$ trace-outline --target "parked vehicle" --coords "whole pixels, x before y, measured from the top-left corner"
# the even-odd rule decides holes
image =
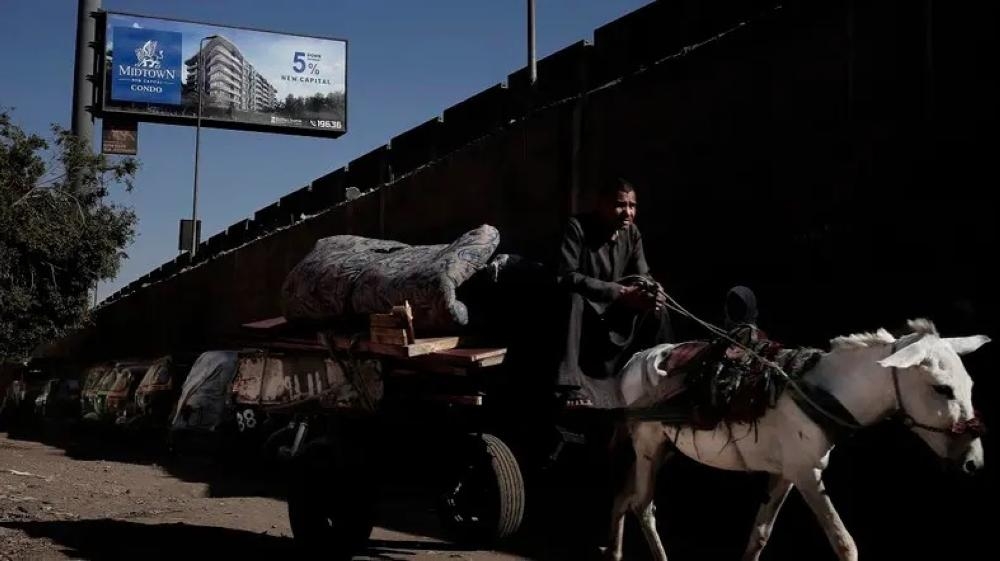
[[[181,394],[181,390],[193,363],[192,358],[180,355],[168,355],[153,361],[140,380],[134,392],[134,404],[130,411],[131,415],[126,423],[133,428],[164,430],[169,426],[172,413]]]
[[[6,425],[17,425],[25,423],[30,420],[34,410],[34,403],[37,397],[43,392],[43,382],[39,377],[41,373],[37,371],[29,371],[20,374],[8,383],[6,389],[0,399],[0,420]]]
[[[79,418],[81,390],[79,380],[64,378],[51,378],[45,382],[40,395],[35,399],[34,406],[36,416],[46,419],[66,420]]]
[[[239,352],[235,350],[217,350],[202,353],[194,362],[182,386],[180,394],[171,416],[168,437],[169,446],[175,451],[187,453],[209,453],[218,449],[227,423],[231,426],[235,417],[230,396],[233,380],[236,374]]]
[[[134,395],[140,381],[153,364],[149,362],[136,362],[132,363],[115,364],[113,380],[106,382],[98,393],[99,403],[103,406],[98,412],[102,420],[118,424],[122,424],[135,415],[135,404]]]
[[[80,414],[82,419],[95,422],[98,418],[97,407],[98,409],[98,394],[99,390],[106,381],[114,376],[113,367],[114,363],[104,363],[94,365],[86,369],[82,377],[80,404]]]

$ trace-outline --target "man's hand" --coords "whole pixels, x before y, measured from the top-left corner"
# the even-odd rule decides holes
[[[656,310],[659,311],[663,310],[666,306],[667,302],[667,295],[661,284],[657,283],[657,293],[655,298],[655,302]]]
[[[640,311],[647,310],[657,306],[657,298],[652,295],[638,286],[624,286],[620,285],[619,296],[616,301],[627,308]]]

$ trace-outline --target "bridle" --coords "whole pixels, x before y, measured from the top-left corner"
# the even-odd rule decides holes
[[[896,409],[890,416],[899,420],[905,426],[909,428],[915,428],[946,435],[953,438],[969,437],[974,438],[980,437],[986,433],[986,426],[975,411],[972,418],[962,421],[957,421],[949,427],[938,427],[922,423],[915,419],[906,409],[902,397],[899,380],[898,368],[894,366],[891,369],[895,393]],[[889,357],[896,353],[896,344],[893,343]]]

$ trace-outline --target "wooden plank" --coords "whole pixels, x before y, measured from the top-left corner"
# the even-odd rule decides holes
[[[372,328],[378,327],[387,328],[406,328],[406,321],[393,314],[370,314],[369,319],[369,323]]]
[[[506,348],[455,348],[436,352],[435,355],[438,355],[455,360],[456,362],[469,363],[473,363],[481,361],[488,358],[503,357],[507,352]]]
[[[378,343],[368,340],[360,340],[357,345],[356,350],[389,356],[407,358],[425,355],[436,352],[456,348],[460,342],[460,337],[455,336],[451,337],[445,337],[418,339],[411,345],[394,345]],[[336,349],[346,350],[351,348],[351,338],[335,335],[329,335]]]
[[[243,324],[242,326],[249,329],[267,330],[285,326],[288,322],[282,315],[274,318],[270,318],[253,322]]]
[[[483,396],[479,395],[436,395],[434,396],[428,396],[422,399],[429,401],[433,401],[446,403],[454,405],[475,406],[483,406]]]
[[[460,337],[445,337],[421,339],[417,339],[413,344],[407,345],[386,345],[369,341],[367,344],[368,349],[372,352],[409,358],[424,355],[443,350],[452,349],[459,345]]]
[[[437,352],[456,348],[460,343],[460,337],[454,336],[452,337],[444,337],[421,339],[416,339],[414,343],[406,346],[408,354],[407,356],[415,356]]]
[[[464,374],[467,368],[483,368],[503,364],[507,350],[503,348],[454,348],[416,357],[426,368],[432,368],[436,365],[444,364],[459,367]]]
[[[416,340],[413,324],[413,314],[412,309],[407,299],[402,306],[394,306],[392,309],[392,313],[397,316],[402,318],[405,322],[405,326],[407,330],[409,343],[414,343]]]
[[[370,338],[372,342],[383,344],[398,345],[406,345],[408,341],[406,328],[396,328],[372,327],[370,330]]]
[[[374,330],[378,328],[397,329],[403,329],[406,339],[400,344],[411,344],[415,343],[415,339],[412,320],[412,310],[407,300],[402,306],[393,306],[391,313],[377,313],[369,314],[369,324],[373,334],[371,339],[381,342],[386,342],[390,343],[394,341],[387,341],[384,336],[374,336]]]
[[[500,356],[489,357],[481,359],[474,363],[474,366],[484,368],[498,365],[503,363],[506,355],[498,355]]]

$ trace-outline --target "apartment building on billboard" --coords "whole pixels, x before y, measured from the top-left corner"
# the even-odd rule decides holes
[[[276,89],[262,76],[231,41],[220,35],[205,42],[201,55],[202,60],[206,68],[203,104],[252,112],[263,112],[273,110],[277,105]],[[193,90],[198,78],[199,57],[197,53],[185,61],[187,87]]]

